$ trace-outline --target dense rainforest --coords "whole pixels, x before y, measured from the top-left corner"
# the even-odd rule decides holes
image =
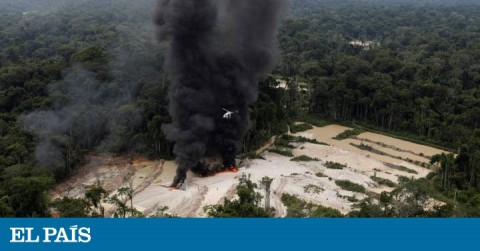
[[[280,51],[273,73],[261,82],[258,102],[251,106],[252,127],[244,139],[243,153],[247,154],[258,148],[273,135],[285,132],[289,123],[299,119],[320,119],[352,124],[383,131],[442,146],[456,151],[458,155],[437,156],[432,160],[441,166],[440,173],[429,182],[448,199],[459,189],[467,192],[455,199],[467,205],[464,211],[455,213],[462,216],[476,216],[480,214],[480,184],[478,180],[480,171],[480,112],[480,6],[473,1],[367,1],[291,0],[290,13],[286,13],[278,38]],[[35,216],[50,217],[48,190],[82,164],[83,157],[89,153],[145,154],[153,158],[171,158],[172,146],[160,129],[169,120],[166,94],[169,83],[163,68],[165,45],[155,40],[150,18],[154,0],[129,1],[97,0],[70,1],[48,0],[49,4],[41,4],[37,1],[0,1],[0,216],[30,217]],[[364,209],[357,216],[369,216],[370,204],[364,203]],[[279,88],[276,79],[285,80],[289,89]]]

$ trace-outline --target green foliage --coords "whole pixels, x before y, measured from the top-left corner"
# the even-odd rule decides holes
[[[315,206],[312,207],[313,211],[310,215],[311,218],[341,218],[345,216],[341,213],[341,212],[336,209],[322,206],[320,205]]]
[[[347,166],[343,164],[335,162],[327,161],[324,165],[326,168],[331,169],[336,169],[341,170],[345,168],[347,168]]]
[[[294,147],[290,144],[293,142],[294,142],[294,138],[291,136],[285,134],[285,135],[280,136],[275,139],[275,146],[280,147],[288,148],[292,148]]]
[[[258,102],[250,106],[251,127],[242,143],[242,153],[250,153],[264,145],[272,136],[287,133],[289,121],[305,121],[304,130],[309,125],[322,126],[329,124],[320,119],[352,122],[410,138],[460,150],[456,158],[445,156],[437,157],[433,163],[440,165],[440,171],[429,179],[447,199],[454,199],[453,193],[474,195],[480,191],[480,132],[477,127],[480,120],[480,102],[478,62],[480,51],[477,32],[480,26],[479,6],[470,4],[456,5],[393,4],[380,1],[357,2],[351,1],[293,1],[292,14],[284,20],[278,38],[283,60],[275,70],[275,75],[286,81],[287,89],[278,88],[278,82],[270,76],[260,83]],[[163,124],[170,122],[166,97],[169,84],[162,69],[163,50],[156,42],[147,39],[151,32],[144,24],[151,22],[147,14],[152,6],[141,1],[119,1],[106,5],[101,3],[81,4],[45,11],[38,15],[26,16],[12,2],[7,9],[0,8],[0,176],[0,216],[48,216],[46,192],[51,185],[51,177],[61,178],[70,174],[82,161],[84,155],[94,150],[102,151],[106,148],[116,153],[144,154],[153,157],[172,158],[172,146],[161,130]],[[76,96],[66,90],[69,80],[74,88],[86,88],[99,96],[100,103],[125,94],[129,102],[107,111],[92,106],[86,111],[91,114],[97,114],[100,122],[96,124],[87,116],[78,116],[69,130],[44,135],[59,148],[61,163],[47,171],[35,157],[37,143],[40,138],[23,131],[19,122],[22,115],[34,111],[59,110]],[[93,75],[86,81],[66,77],[75,64]],[[463,200],[455,205],[454,212],[463,215],[473,215],[475,210],[469,201]],[[350,45],[351,40],[374,41],[370,49]],[[101,121],[105,111],[128,119]],[[137,126],[124,126],[134,118],[135,113],[139,114]],[[90,130],[79,130],[80,125],[92,123]],[[107,138],[112,144],[98,145]],[[89,202],[92,207],[97,198],[90,198]],[[65,207],[78,202],[65,201]],[[95,214],[102,215],[99,204]],[[31,201],[32,206],[25,204],[26,197]],[[339,138],[348,138],[352,131]],[[444,208],[442,215],[448,213],[449,208]],[[45,6],[29,1],[37,7]]]
[[[348,180],[336,180],[335,183],[336,184],[341,188],[348,191],[363,193],[366,193],[366,188],[362,185],[352,182]]]
[[[117,195],[113,195],[105,200],[105,202],[113,204],[116,208],[116,209],[113,216],[116,218],[127,218],[125,217],[139,218],[144,217],[144,215],[134,207],[130,207],[126,204],[122,198]]]
[[[45,188],[54,184],[51,177],[62,178],[71,173],[82,161],[85,154],[93,150],[100,150],[99,143],[110,133],[112,140],[123,145],[114,151],[126,151],[157,156],[167,156],[171,154],[170,143],[159,134],[162,121],[154,116],[164,117],[167,105],[165,101],[166,90],[160,87],[161,57],[158,46],[147,39],[151,31],[142,28],[150,19],[142,14],[151,11],[144,1],[129,3],[122,1],[110,5],[98,4],[92,1],[92,5],[76,4],[74,8],[67,6],[28,17],[17,11],[8,14],[8,19],[3,18],[8,11],[0,10],[0,24],[2,28],[0,52],[0,171],[4,178],[0,184],[1,209],[9,216],[12,209],[16,216],[48,216],[48,197]],[[75,110],[61,116],[73,116],[70,127],[57,122],[56,128],[66,127],[60,130],[33,136],[19,128],[25,128],[21,117],[35,110],[65,112],[62,108],[74,99],[81,99]],[[121,120],[109,121],[113,128],[106,128],[106,123],[94,123],[102,120],[102,115],[105,111],[97,108],[121,96],[125,100],[132,100],[131,106],[108,109],[109,114],[128,116],[134,107],[143,113],[141,126],[123,127]],[[46,171],[44,163],[35,158],[35,153],[52,150],[45,146],[35,149],[39,141],[47,139],[57,148],[57,164]],[[66,199],[55,205],[66,209],[78,202]],[[79,67],[88,74],[88,78],[68,74]],[[29,166],[41,171],[23,171],[18,166]],[[101,101],[97,106],[92,106],[92,96]],[[81,106],[89,106],[83,113]],[[80,96],[90,91],[90,96]],[[23,201],[29,199],[31,206]],[[42,128],[47,126],[42,122]]]
[[[107,78],[106,67],[107,62],[108,64],[107,54],[104,49],[93,46],[88,47],[84,48],[77,52],[71,55],[70,61],[73,63],[80,63],[83,67],[83,68],[93,72],[96,72],[98,77],[102,80],[104,80]]]
[[[415,180],[412,179],[405,182],[399,183],[398,188],[394,189],[391,193],[398,201],[397,210],[397,214],[401,217],[425,217],[427,214],[426,210],[429,196],[433,192],[428,182],[425,182],[425,179],[421,179]]]
[[[168,206],[157,207],[157,211],[154,217],[159,218],[178,218],[178,216],[173,214],[171,214],[167,212],[169,208]]]
[[[28,177],[15,177],[7,181],[5,189],[11,209],[12,207],[15,211],[15,217],[30,217],[37,216],[44,217],[49,216],[48,207],[47,208],[48,198],[47,191],[54,185],[54,181],[51,177],[37,176],[32,176]]]
[[[115,210],[113,216],[117,218],[136,217],[144,217],[144,215],[133,206],[133,200],[134,192],[130,181],[129,185],[119,188],[112,196],[108,196],[108,194],[104,188],[98,182],[93,186],[87,189],[83,198],[71,198],[66,196],[60,199],[59,198],[49,204],[51,210],[54,210],[53,215],[61,217],[105,217],[105,210],[101,203],[109,203],[113,205]],[[162,217],[167,217],[171,215],[165,213]],[[165,208],[162,213],[168,209],[169,208]]]
[[[276,148],[270,149],[267,151],[275,153],[288,157],[292,157],[294,156],[292,152],[290,151],[292,150],[287,150],[289,149],[274,147]]]
[[[312,184],[307,184],[309,185],[304,186],[304,192],[307,193],[313,193],[318,194],[324,191],[324,189],[316,185]]]
[[[250,180],[245,174],[243,174],[237,187],[237,191],[238,199],[232,201],[225,199],[224,203],[217,205],[211,205],[204,207],[204,211],[206,212],[208,216],[221,218],[238,217],[246,218],[247,217],[262,217],[260,218],[268,217],[272,217],[272,213],[267,211],[263,208],[259,206],[262,197],[259,193],[255,191],[257,185]]]
[[[347,197],[347,199],[349,202],[353,202],[354,203],[360,201],[356,198],[355,194],[354,196],[351,196]]]
[[[66,6],[27,17],[20,11],[11,12],[0,8],[0,115],[0,173],[8,169],[8,175],[0,184],[0,191],[11,191],[5,187],[11,184],[13,166],[28,165],[39,170],[50,169],[39,176],[54,177],[58,180],[65,178],[83,162],[85,155],[93,151],[126,154],[140,154],[155,158],[173,159],[173,145],[167,139],[162,130],[162,125],[169,123],[167,96],[169,81],[163,69],[164,50],[151,35],[152,31],[147,28],[151,21],[148,14],[151,10],[151,0],[140,0],[135,2],[119,1],[107,5],[93,1],[89,4],[76,4],[74,8]],[[278,83],[272,78],[266,78],[260,84],[258,101],[250,106],[251,129],[242,142],[242,153],[253,152],[263,145],[274,135],[280,135],[287,132],[289,117],[287,113],[287,90],[277,87]],[[9,215],[13,209],[18,216],[49,215],[44,211],[49,205],[27,207],[17,197],[11,198],[7,192],[0,192],[0,197],[5,196],[5,215]],[[22,119],[28,114],[36,111],[56,114],[63,119],[62,123],[51,121],[54,125],[49,127],[42,122],[35,135],[23,131],[25,124]],[[97,201],[104,199],[104,193],[89,194],[88,202],[94,209],[96,216],[103,216],[103,210]],[[54,152],[56,162],[47,164],[35,157],[41,152]],[[37,200],[47,203],[43,195]],[[24,178],[39,175],[27,173]],[[64,200],[65,204],[74,202]],[[66,105],[72,109],[65,110]]]
[[[11,205],[9,201],[9,197],[7,196],[5,196],[0,199],[0,217],[6,218],[7,217],[13,217],[15,216],[15,212]]]
[[[304,155],[300,155],[302,156],[293,157],[295,158],[290,159],[290,161],[304,162],[313,161],[319,161],[319,159],[317,158],[312,158],[308,156]]]
[[[374,217],[376,218],[381,217],[385,217],[384,213],[380,205],[373,202],[371,198],[366,198],[358,203],[358,204],[354,205],[355,210],[349,213],[348,215],[349,217],[364,218]]]
[[[470,189],[480,192],[480,135],[477,124],[480,120],[477,61],[480,50],[480,44],[474,39],[476,33],[470,31],[479,29],[480,22],[469,22],[450,15],[452,11],[476,20],[480,20],[478,5],[467,4],[461,5],[451,3],[447,6],[440,4],[394,4],[378,1],[371,1],[359,3],[352,1],[341,2],[295,1],[292,8],[294,14],[284,24],[279,35],[284,63],[277,67],[278,75],[298,76],[309,83],[310,102],[304,108],[317,117],[332,120],[364,125],[418,142],[427,142],[457,150],[461,148],[461,156],[455,160],[445,156],[437,157],[438,173],[430,175],[425,182],[434,188],[436,196],[450,201],[442,212],[448,213],[448,206],[454,201],[455,195],[464,194]],[[464,202],[457,201],[453,212],[462,215],[474,215],[474,210]],[[351,40],[373,41],[375,45],[367,49],[350,45]],[[392,168],[416,175],[413,169],[396,166]],[[411,178],[401,177],[399,183],[409,183]],[[441,20],[438,16],[447,17]],[[427,166],[423,163],[414,163]],[[446,36],[438,34],[451,34]]]
[[[354,205],[355,210],[349,213],[348,217],[450,217],[455,214],[455,210],[452,204],[448,203],[431,205],[429,199],[431,196],[435,196],[435,192],[429,184],[429,183],[422,179],[418,180],[407,180],[403,183],[402,183],[390,193],[386,192],[381,193],[377,201],[369,197]]]
[[[128,186],[120,187],[117,191],[117,193],[111,196],[104,199],[105,202],[112,204],[117,208],[114,213],[114,217],[119,218],[124,218],[128,217],[139,218],[145,216],[133,206],[133,202],[134,192],[132,180],[125,179],[124,182],[128,182]],[[96,189],[101,191],[101,187]],[[128,205],[128,201],[130,204]]]
[[[296,218],[304,218],[308,217],[315,218],[337,218],[345,216],[335,209],[330,208],[304,201],[304,200],[296,198],[295,196],[288,194],[283,194],[281,198],[282,202],[287,208],[287,217]]]
[[[315,175],[318,177],[329,177],[327,176],[321,172],[317,172]]]
[[[396,186],[396,183],[388,179],[386,179],[374,176],[369,177],[380,185],[384,185],[389,187],[393,187],[392,188]]]
[[[275,135],[280,135],[286,133],[288,130],[288,122],[289,118],[284,103],[286,102],[287,96],[285,89],[277,88],[278,82],[273,77],[269,77],[260,83],[260,92],[258,100],[255,104],[251,106],[250,119],[251,119],[252,127],[247,133],[245,137],[242,152],[246,152],[255,151],[261,147]]]
[[[90,188],[86,190],[85,195],[85,200],[89,206],[93,206],[94,210],[92,212],[92,216],[95,217],[104,217],[104,209],[101,204],[102,201],[106,199],[108,194],[106,190],[98,183],[96,183],[95,186]]]
[[[295,141],[300,142],[305,142],[315,144],[329,146],[327,143],[317,141],[316,139],[311,139],[300,136],[299,136],[295,138]]]
[[[458,162],[455,161],[455,157],[453,153],[447,154],[444,153],[432,156],[430,164],[434,164],[439,163],[440,167],[439,174],[440,172],[440,181],[442,189],[447,190],[451,188],[455,181],[460,178],[466,178],[461,176],[463,176],[458,167]],[[460,158],[460,156],[456,159]]]
[[[313,127],[313,126],[307,123],[302,123],[300,124],[294,124],[290,125],[290,129],[291,133],[296,133],[306,131],[314,128]]]
[[[425,178],[428,180],[431,180],[437,176],[437,173],[435,172],[430,172],[430,174],[429,172]]]
[[[317,118],[312,116],[308,116],[305,120],[305,122],[316,127],[324,127],[331,124],[331,123]]]
[[[440,144],[454,149],[471,140],[479,121],[478,94],[478,82],[479,76],[476,64],[479,51],[479,42],[463,42],[473,41],[480,22],[471,22],[449,15],[452,11],[476,20],[480,18],[478,5],[467,4],[463,5],[451,4],[447,7],[442,4],[394,4],[380,1],[358,2],[350,1],[333,3],[329,1],[325,2],[304,1],[300,3],[294,3],[293,11],[302,17],[293,16],[286,21],[279,35],[284,58],[284,63],[277,67],[278,74],[304,77],[311,87],[310,94],[309,112],[323,118],[345,121],[359,121],[363,124],[397,133],[412,135],[419,140]],[[367,48],[351,45],[352,41],[371,41],[372,45]],[[438,34],[449,34],[452,36],[443,36]],[[437,16],[446,16],[438,20]],[[316,21],[321,19],[321,25]],[[337,13],[333,17],[330,13]]]
[[[353,136],[356,136],[362,133],[363,131],[357,128],[352,129],[346,130],[345,131],[339,134],[332,139],[340,140],[343,140],[349,138]]]
[[[66,197],[62,197],[64,198],[59,198],[53,201],[49,206],[54,209],[59,215],[59,217],[72,218],[78,217],[79,218],[92,216],[90,214],[90,207],[86,200],[82,199],[77,199]]]
[[[352,143],[349,144],[353,146],[354,146],[362,150],[367,151],[373,152],[374,150],[374,148],[372,146],[361,143],[360,145]],[[378,151],[379,152],[381,153],[382,152]],[[382,155],[384,154],[380,154]]]
[[[404,166],[397,165],[389,163],[386,163],[385,165],[393,169],[408,173],[413,174],[418,174],[418,172],[410,168],[408,168]]]
[[[312,139],[300,136],[296,136],[285,134],[284,134],[276,138],[275,144],[281,146],[288,147],[292,148],[291,143],[309,143],[322,145],[326,145],[329,146],[326,143],[317,141],[316,139]]]
[[[267,176],[264,176],[260,182],[260,188],[263,188],[265,191],[265,211],[267,212],[272,211],[272,208],[270,206],[270,205],[271,185],[274,179]]]

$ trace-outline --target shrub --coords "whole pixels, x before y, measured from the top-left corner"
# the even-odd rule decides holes
[[[329,125],[330,123],[326,121],[319,119],[315,118],[311,118],[311,117],[306,119],[306,122],[316,127],[323,127]]]
[[[331,218],[344,217],[344,215],[339,211],[335,209],[326,207],[319,205],[314,204],[295,197],[295,196],[288,194],[283,194],[281,198],[282,203],[287,207],[287,217],[295,217],[299,218],[310,217],[327,217]]]
[[[397,184],[394,182],[390,180],[374,176],[371,176],[370,178],[375,181],[380,185],[384,185],[389,187],[393,187],[392,188],[396,186]]]
[[[336,209],[322,206],[321,205],[317,205],[315,210],[312,213],[311,211],[311,216],[312,218],[319,217],[338,218],[344,217],[344,216],[341,212]]]
[[[324,189],[316,185],[311,184],[307,184],[309,185],[304,186],[304,192],[307,193],[314,193],[318,194],[322,192],[323,190],[324,192]]]
[[[431,180],[438,175],[437,174],[436,172],[431,172],[427,174],[426,178],[427,180]]]
[[[350,196],[346,198],[348,199],[347,200],[350,202],[354,203],[360,201],[354,196]]]
[[[296,137],[295,136],[295,140],[296,142],[300,142],[302,143],[306,142],[314,144],[316,144],[330,146],[326,143],[317,141],[316,139],[311,139],[300,136]]]
[[[307,123],[301,123],[303,124],[291,125],[290,128],[291,133],[296,133],[306,131],[314,128],[313,127],[313,126]]]
[[[293,157],[295,158],[290,159],[290,161],[296,161],[300,162],[302,161],[306,162],[311,161],[319,161],[319,159],[315,158],[311,158],[311,157],[304,155],[300,155],[302,156]]]
[[[412,179],[408,177],[404,176],[398,176],[397,180],[399,184],[400,183],[401,184],[410,182]]]
[[[350,143],[351,145],[356,147],[362,150],[369,151],[373,151],[373,147],[362,143],[359,145],[352,143]]]
[[[275,140],[275,144],[278,148],[278,146],[290,148],[294,148],[289,143],[293,141],[292,138],[287,135],[283,135],[281,136],[276,138]]]
[[[348,180],[338,180],[334,182],[343,189],[348,191],[364,193],[366,192],[366,188],[360,184],[354,183]]]
[[[296,143],[303,143],[307,142],[309,143],[322,145],[326,145],[328,146],[329,145],[323,142],[320,142],[315,139],[311,139],[304,137],[300,136],[296,136],[284,134],[276,139],[275,142],[276,145],[285,147],[292,148],[291,143],[295,142]]]
[[[287,149],[277,148],[272,148],[274,149],[269,149],[269,153],[270,152],[276,153],[287,157],[292,157],[294,156],[292,152],[291,151]]]
[[[412,169],[408,168],[404,166],[396,165],[389,163],[385,163],[385,165],[393,169],[394,169],[405,172],[413,174],[418,174],[418,172]]]
[[[360,145],[352,143],[349,144],[353,146],[354,146],[360,149],[361,150],[368,151],[377,154],[382,155],[386,155],[394,158],[398,158],[401,159],[401,158],[394,156],[388,154],[384,152],[374,148],[372,146],[361,143]]]
[[[354,129],[345,130],[345,131],[339,134],[335,137],[332,139],[341,140],[346,139],[352,137],[352,136],[356,136],[362,133],[363,132],[362,130],[358,128],[354,128]]]
[[[262,207],[260,205],[260,201],[262,197],[259,193],[255,191],[257,184],[253,183],[245,174],[240,178],[240,182],[237,186],[237,193],[238,199],[232,200],[225,199],[223,204],[213,205],[209,205],[204,207],[204,211],[209,217],[222,218],[229,218],[233,217],[237,218],[244,217],[272,217],[273,215],[271,211],[267,211]]]
[[[324,165],[326,168],[331,169],[337,169],[342,170],[342,169],[347,167],[346,165],[335,162],[327,161]]]

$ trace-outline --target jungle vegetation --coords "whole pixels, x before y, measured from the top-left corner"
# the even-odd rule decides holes
[[[252,127],[243,141],[243,152],[248,153],[258,148],[274,135],[283,135],[294,121],[335,121],[354,124],[442,146],[455,151],[457,155],[433,156],[432,163],[438,163],[440,170],[422,181],[426,192],[457,206],[440,215],[480,216],[480,6],[473,1],[370,1],[293,0],[290,13],[286,15],[278,36],[280,51],[277,64],[272,73],[261,82],[258,102],[251,106]],[[150,15],[154,0],[129,1],[89,0],[70,2],[66,0],[53,0],[51,5],[26,1],[0,1],[0,216],[31,217],[49,217],[52,205],[47,192],[57,182],[65,178],[82,163],[86,155],[93,152],[109,152],[119,154],[141,154],[156,158],[172,158],[172,147],[160,127],[169,120],[166,94],[169,84],[162,66],[165,47],[154,39]],[[394,215],[389,208],[376,208],[368,201],[363,201],[358,216],[366,216],[371,211],[386,216]],[[54,208],[75,208],[85,214],[85,201],[55,201]],[[45,114],[62,122],[38,120],[39,115]],[[286,81],[288,89],[278,88],[278,78]],[[422,212],[417,214],[400,214],[408,216],[432,216]]]

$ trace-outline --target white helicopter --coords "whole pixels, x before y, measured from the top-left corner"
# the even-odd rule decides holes
[[[221,108],[226,112],[223,116],[223,119],[227,119],[228,120],[232,119],[234,114],[238,114],[238,111],[237,110],[233,111],[230,111],[224,108]]]

